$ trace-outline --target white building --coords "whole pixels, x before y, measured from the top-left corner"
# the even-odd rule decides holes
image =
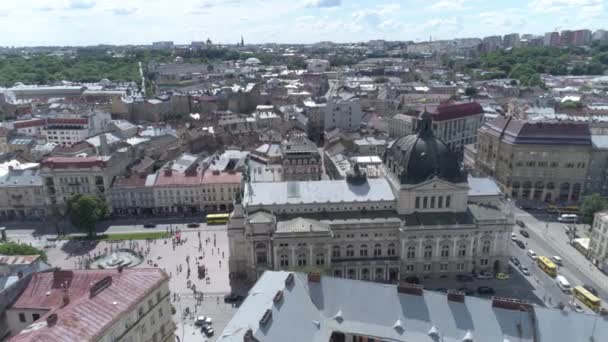
[[[456,155],[441,141],[434,137],[430,114],[424,112],[419,120],[418,133],[400,138],[382,156],[387,176],[370,180],[357,166],[348,173],[345,180],[256,183],[246,183],[241,203],[235,206],[228,228],[230,250],[229,271],[253,280],[266,270],[314,267],[323,269],[336,276],[356,279],[396,281],[412,277],[479,271],[504,271],[508,265],[508,247],[512,226],[511,217],[504,215],[498,207],[488,204],[487,191],[473,191],[469,188],[480,182],[469,184],[458,164]],[[483,195],[482,203],[476,200],[476,192]]]
[[[608,272],[608,210],[606,210],[595,213],[589,244],[589,256],[604,272]]]
[[[325,117],[324,128],[327,132],[332,129],[337,128],[347,131],[357,131],[360,127],[363,114],[360,99],[354,94],[346,92],[339,92],[335,94],[328,95],[327,104],[325,108],[326,112]]]
[[[449,148],[458,153],[462,153],[465,145],[472,144],[477,142],[477,132],[483,122],[484,112],[482,107],[477,102],[471,102],[459,104],[443,104],[437,107],[436,111],[431,114],[433,118],[433,129],[436,136],[447,144]]]
[[[313,73],[322,73],[330,69],[330,63],[328,60],[316,59],[310,59],[306,61],[307,69],[307,71]]]

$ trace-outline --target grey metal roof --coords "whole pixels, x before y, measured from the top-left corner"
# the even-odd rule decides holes
[[[480,178],[469,176],[468,179],[469,188],[468,195],[469,197],[474,196],[500,196],[501,194],[500,188],[498,186],[492,179],[488,178]]]
[[[290,233],[313,232],[325,232],[329,231],[328,225],[317,220],[310,219],[299,217],[294,219],[286,221],[281,221],[277,223],[276,233]]]
[[[251,183],[251,186],[246,186],[243,200],[244,206],[258,206],[265,205],[329,203],[376,201],[394,201],[395,197],[387,180],[382,179],[368,179],[366,184],[358,185],[352,185],[343,180],[302,181],[294,182],[267,182]]]
[[[464,303],[448,301],[446,294],[426,291],[421,296],[399,293],[394,285],[329,277],[324,277],[317,283],[308,281],[306,274],[294,273],[293,286],[288,286],[285,282],[289,272],[266,271],[251,290],[246,300],[218,338],[219,342],[241,342],[246,331],[250,329],[257,340],[267,342],[327,342],[334,331],[372,337],[384,341],[425,342],[461,342],[465,341],[490,342],[516,341],[521,342],[557,342],[592,341],[608,341],[608,321],[599,316],[534,307],[534,318],[527,312],[492,307],[492,300],[466,296]],[[267,309],[273,315],[266,325],[261,325],[260,320]],[[278,291],[282,291],[283,298],[278,302],[272,301]],[[432,337],[434,332],[439,337]]]
[[[24,170],[14,169],[9,171],[6,175],[0,177],[0,187],[8,187],[31,186],[42,186],[42,179],[40,176],[38,169],[26,169]]]

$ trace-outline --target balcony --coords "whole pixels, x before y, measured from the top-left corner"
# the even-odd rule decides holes
[[[331,260],[332,263],[349,262],[373,261],[399,261],[399,256],[370,256],[366,257],[332,257]]]

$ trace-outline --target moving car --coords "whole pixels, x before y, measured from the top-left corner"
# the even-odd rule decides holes
[[[477,288],[477,293],[481,295],[491,295],[495,294],[495,292],[493,288],[485,286],[483,286]]]
[[[516,240],[515,243],[520,249],[525,249],[525,244],[520,240]]]
[[[511,255],[510,260],[515,266],[519,266],[520,264],[520,262],[518,258],[514,256],[512,256]]]
[[[152,228],[156,227],[156,225],[152,223],[148,222],[146,223],[144,223],[143,227],[146,228]]]
[[[569,294],[573,291],[569,282],[565,277],[561,275],[557,275],[556,277],[556,281],[559,288],[565,293]]]
[[[224,302],[227,303],[231,303],[240,302],[243,298],[243,296],[233,293],[231,293],[224,296]]]
[[[528,250],[527,253],[527,254],[531,259],[536,261],[538,258],[537,254],[532,250]]]
[[[214,335],[214,331],[212,327],[207,325],[202,327],[202,332],[208,337],[210,337]]]
[[[527,276],[531,275],[530,274],[530,272],[528,268],[522,264],[520,264],[518,268],[519,268],[519,269],[522,273],[523,274]]]
[[[463,274],[458,274],[457,276],[456,274],[456,279],[461,282],[470,282],[474,281],[473,277],[469,275]]]
[[[557,256],[552,256],[551,258],[554,263],[561,266],[563,265],[563,261],[561,257]]]
[[[516,224],[521,227],[522,227],[522,228],[526,226],[524,222],[520,220],[516,220]]]
[[[483,271],[483,272],[478,273],[476,277],[479,279],[491,279],[495,277],[491,274],[493,273]]]
[[[199,227],[199,224],[197,223],[188,223],[187,226],[189,228],[195,228]]]
[[[511,235],[511,239],[512,241],[516,241],[517,239],[517,237],[515,233],[512,233]]]
[[[458,290],[466,294],[464,295],[470,296],[475,294],[475,291],[472,289],[465,287],[463,287],[458,289]]]
[[[503,273],[498,273],[496,276],[497,279],[501,280],[505,280],[509,279],[509,276],[507,274]]]
[[[527,238],[529,238],[529,234],[526,230],[522,229],[521,228],[520,233],[521,235]]]
[[[583,309],[581,305],[575,302],[570,302],[570,305],[573,310],[580,313],[581,312],[583,312]]]
[[[196,320],[195,321],[195,325],[198,326],[208,326],[212,324],[212,319],[211,317],[203,316],[198,316]]]

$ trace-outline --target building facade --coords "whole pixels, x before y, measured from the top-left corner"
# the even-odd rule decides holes
[[[294,135],[289,137],[281,143],[282,165],[283,178],[285,181],[306,180],[320,180],[323,170],[321,156],[316,144],[309,140],[304,134]]]
[[[552,122],[530,122],[512,117],[500,117],[483,125],[479,130],[477,148],[475,152],[475,172],[495,178],[505,194],[514,198],[530,199],[540,201],[565,203],[578,201],[583,193],[588,170],[591,147],[591,136],[588,125],[584,123]]]
[[[462,153],[465,145],[477,142],[477,130],[482,126],[484,112],[482,106],[475,102],[458,104],[442,104],[437,107],[436,111],[431,113],[433,117],[433,129],[437,137],[446,143],[451,150],[458,153]]]
[[[608,211],[605,210],[595,213],[589,243],[589,253],[588,257],[601,269],[605,272],[608,271]]]
[[[37,168],[33,169],[14,169],[10,168],[8,173],[0,178],[0,220],[7,219],[44,217],[46,214],[46,207],[45,194],[40,172]]]
[[[361,103],[360,99],[354,94],[346,92],[338,92],[338,93],[330,95],[327,100],[324,126],[326,131],[337,128],[347,131],[354,131],[360,128],[363,115]]]
[[[155,206],[153,186],[155,184],[157,173],[147,175],[143,174],[141,175],[137,174],[129,176],[119,176],[115,178],[108,193],[111,205],[111,210],[114,215],[127,215],[148,214],[153,213]]]
[[[325,270],[334,276],[368,280],[396,281],[414,277],[488,270],[498,271],[507,267],[508,247],[512,225],[511,218],[504,215],[498,207],[486,204],[473,203],[469,197],[469,186],[466,176],[459,168],[456,155],[442,142],[433,136],[431,115],[425,112],[420,120],[418,133],[400,138],[386,152],[383,157],[387,177],[370,179],[356,166],[348,174],[345,180],[295,182],[246,183],[242,202],[235,207],[228,228],[230,255],[229,266],[232,273],[254,280],[265,270],[294,269],[311,267]]]

